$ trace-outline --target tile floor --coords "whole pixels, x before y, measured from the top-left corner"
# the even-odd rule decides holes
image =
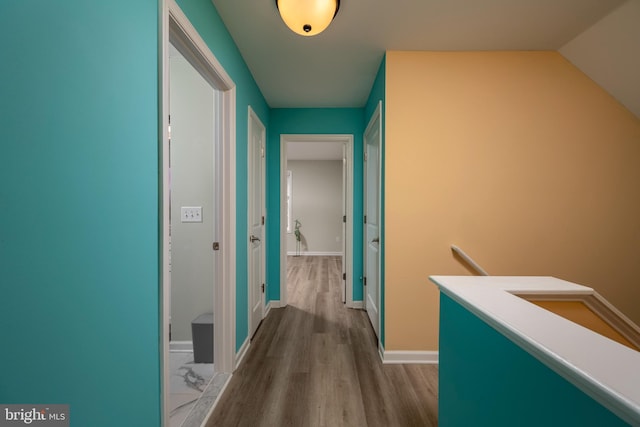
[[[193,352],[171,352],[169,358],[170,380],[169,378],[170,396],[169,400],[170,408],[170,427],[199,427],[208,413],[229,376],[228,374],[214,374],[213,364],[194,363]]]

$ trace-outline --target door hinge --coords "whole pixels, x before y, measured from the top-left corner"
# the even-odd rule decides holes
[[[213,242],[212,247],[214,251],[218,251],[220,249],[220,245],[219,242]]]
[[[365,150],[364,157],[364,158],[365,163],[368,159],[368,154]]]
[[[346,215],[343,215],[343,223],[346,223],[346,219],[347,219]]]
[[[364,215],[364,224],[367,224],[367,215]]]
[[[261,224],[264,225],[265,223],[265,216],[262,216],[261,219]]]
[[[265,151],[264,147],[261,147],[260,150],[261,157],[264,158],[265,156]]]
[[[366,277],[363,277],[363,286],[367,287],[365,286],[367,286],[367,281]]]
[[[261,286],[261,290],[263,294],[265,291],[265,285],[264,282]]]
[[[346,272],[344,272],[343,275],[343,280],[346,280]]]

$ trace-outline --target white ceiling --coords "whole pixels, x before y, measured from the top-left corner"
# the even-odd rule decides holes
[[[274,108],[337,107],[362,107],[366,101],[385,50],[557,50],[625,1],[623,0],[341,0],[340,9],[334,21],[325,32],[313,37],[299,36],[288,29],[279,17],[274,0],[212,0],[239,49],[269,105]]]

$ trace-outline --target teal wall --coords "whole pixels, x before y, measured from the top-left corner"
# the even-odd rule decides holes
[[[2,349],[0,353],[0,403],[43,403],[70,404],[72,426],[159,426],[161,415],[159,349],[158,94],[158,6],[155,0],[88,2],[84,0],[4,0],[0,2],[0,33],[4,42],[0,64],[0,118],[2,133],[0,166],[0,273]]]
[[[6,42],[0,67],[0,107],[3,135],[0,175],[0,284],[4,303],[0,315],[4,346],[0,354],[1,367],[0,396],[1,403],[70,403],[72,425],[111,426],[115,425],[158,426],[161,418],[159,333],[160,305],[159,217],[158,86],[158,3],[154,0],[92,2],[69,0],[63,2],[7,0],[0,3],[0,30]],[[247,165],[247,117],[250,104],[268,129],[269,108],[210,0],[186,0],[178,2],[236,84],[237,126],[237,348],[247,339]]]
[[[440,304],[439,383],[439,395],[438,424],[442,427],[466,427],[470,425],[481,427],[536,427],[540,426],[559,427],[573,426],[590,427],[612,427],[628,425],[614,414],[470,312],[441,292]]]
[[[280,221],[280,134],[354,134],[354,166],[353,170],[354,188],[353,214],[355,219],[353,224],[353,250],[354,270],[351,274],[353,279],[353,301],[362,301],[362,283],[360,279],[362,275],[362,222],[356,219],[363,217],[362,194],[362,154],[363,150],[362,141],[364,126],[364,110],[360,108],[334,108],[300,109],[272,109],[269,120],[268,141],[266,161],[267,177],[267,207],[268,217],[266,233],[267,243],[266,261],[267,287],[267,300],[280,300],[280,294]]]
[[[41,0],[6,0],[0,3],[0,26],[5,42],[0,69],[0,112],[3,134],[0,180],[0,287],[4,303],[0,315],[5,348],[1,353],[0,403],[70,403],[72,425],[111,426],[115,425],[158,426],[161,418],[159,334],[160,258],[158,116],[158,3],[154,0],[91,2],[75,0],[54,3]],[[279,216],[279,134],[284,133],[338,133],[355,135],[354,216],[362,217],[362,134],[366,121],[363,108],[270,110],[229,33],[210,0],[178,0],[179,5],[236,84],[237,228],[236,351],[248,337],[247,248],[247,142],[248,105],[252,107],[267,129],[268,208],[272,219]],[[354,300],[361,300],[362,228],[354,224]],[[270,283],[279,283],[279,240],[269,239],[267,275]],[[267,236],[279,236],[277,221],[267,223]],[[268,299],[279,299],[279,287],[270,286]]]
[[[383,132],[384,130],[384,112],[386,97],[386,55],[381,59],[381,63],[378,70],[371,90],[364,108],[365,110],[365,128],[377,106],[379,101],[382,101],[383,113]],[[384,138],[384,131],[383,136]]]
[[[247,204],[248,200],[247,163],[248,106],[251,106],[269,133],[269,108],[234,42],[210,0],[178,0],[179,5],[236,85],[236,180],[237,187],[236,194],[237,205],[236,222],[236,266],[236,352],[248,337],[248,302],[247,263],[248,243]]]
[[[379,279],[380,281],[380,337],[380,341],[383,347],[385,346],[385,247],[385,166],[385,157],[386,113],[386,54],[382,59],[371,91],[365,107],[365,130],[380,100],[382,103],[382,109],[381,113],[382,123],[382,136],[381,159],[382,165],[381,180],[382,184],[381,189],[381,202],[382,208],[380,226],[380,234],[382,237],[380,246],[381,272]]]

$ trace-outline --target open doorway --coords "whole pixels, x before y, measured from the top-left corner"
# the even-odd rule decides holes
[[[211,411],[214,398],[207,393],[207,388],[219,394],[234,367],[235,351],[235,111],[235,85],[176,3],[170,0],[163,4],[162,14],[161,115],[160,141],[162,180],[160,199],[162,224],[161,237],[162,278],[161,339],[163,426],[186,424],[200,425]],[[182,420],[171,419],[170,412],[186,402],[172,402],[171,392],[175,391],[170,352],[191,353],[189,363],[207,365],[212,378],[208,380],[206,373],[189,365],[179,372],[187,388],[204,390],[199,399]],[[178,391],[178,399],[192,399]],[[179,82],[170,78],[182,74]]]
[[[216,165],[214,129],[218,125],[215,121],[215,91],[181,54],[174,46],[170,45],[169,62],[170,97],[169,174],[170,214],[169,245],[170,279],[170,330],[169,379],[170,395],[169,399],[170,425],[180,425],[189,415],[213,378],[214,370],[214,356],[213,311],[216,267],[211,244],[215,239],[214,229],[217,221],[217,210],[214,205],[215,191],[214,169]]]
[[[353,135],[281,135],[281,278],[281,305],[287,305],[287,267],[288,257],[303,256],[321,256],[338,257],[342,270],[342,300],[348,307],[353,307],[352,282],[352,273],[353,197],[352,193],[353,143]]]

